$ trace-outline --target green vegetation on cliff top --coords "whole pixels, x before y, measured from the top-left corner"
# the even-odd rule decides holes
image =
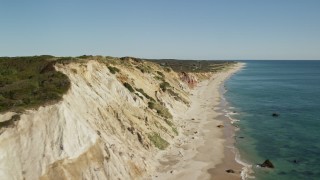
[[[48,55],[44,55],[42,56],[18,57],[0,57],[0,113],[8,111],[14,111],[18,112],[26,109],[39,107],[48,103],[53,103],[61,100],[64,93],[66,93],[70,86],[70,82],[67,76],[62,73],[55,70],[54,65],[58,63],[82,62],[91,59],[107,62],[107,64],[114,64],[131,65],[128,60],[139,61],[145,61],[142,59],[128,57],[120,58],[85,55],[77,57],[56,57]],[[220,61],[200,61],[168,60],[146,60],[160,64],[165,69],[172,69],[178,72],[203,72],[220,70],[232,62]],[[169,87],[162,72],[157,72],[159,79],[163,81],[160,86],[164,92]],[[166,110],[157,106],[153,107],[164,116],[169,116]],[[108,65],[109,70],[114,74],[120,71],[118,68]],[[146,73],[151,71],[148,66],[144,67],[140,67],[141,72]],[[152,101],[156,101],[144,93],[142,89],[137,90]],[[130,90],[134,90],[128,86],[125,86]]]
[[[70,82],[67,76],[55,70],[54,66],[56,57],[51,56],[35,56],[31,57],[0,57],[0,112],[10,111],[22,111],[28,108],[35,108],[48,103],[55,102],[61,99],[63,94],[70,88]]]

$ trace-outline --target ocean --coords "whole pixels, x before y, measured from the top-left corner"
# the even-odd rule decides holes
[[[231,113],[232,118],[239,120],[233,124],[240,128],[236,133],[236,141],[235,145],[239,152],[241,161],[251,165],[254,172],[253,176],[259,180],[299,180],[303,179],[310,180],[320,180],[320,61],[245,61],[246,67],[231,77],[225,84],[227,92],[224,95],[228,103],[228,108]],[[273,169],[260,168],[256,165],[264,162],[268,158],[276,168]],[[278,113],[279,117],[273,117],[272,113]]]

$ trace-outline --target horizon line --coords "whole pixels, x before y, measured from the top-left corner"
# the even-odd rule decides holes
[[[18,57],[27,57],[40,56],[44,56],[63,57],[71,57],[90,56],[102,56],[106,57],[108,56],[117,58],[128,57],[136,58],[140,59],[151,60],[197,60],[202,61],[200,60],[209,61],[320,61],[320,59],[250,59],[212,59],[201,59],[183,58],[150,58],[131,56],[130,55],[124,56],[119,56],[101,55],[85,55],[87,54],[72,56],[59,56],[46,54],[42,54],[40,55],[25,55],[19,56],[21,55],[15,56],[0,56],[0,58],[7,57],[11,58]]]

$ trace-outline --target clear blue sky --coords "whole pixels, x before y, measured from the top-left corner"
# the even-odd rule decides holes
[[[132,56],[150,58],[210,59],[320,59],[320,0],[126,0],[0,0],[0,56],[13,56],[49,54],[59,56],[74,56],[86,54],[120,56]]]

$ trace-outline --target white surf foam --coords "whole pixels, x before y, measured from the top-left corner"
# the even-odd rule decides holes
[[[252,165],[245,162],[241,160],[239,152],[235,149],[236,153],[235,159],[237,163],[241,164],[243,167],[241,172],[241,176],[242,180],[254,179],[256,177],[252,175],[254,174],[254,172],[252,168]]]

